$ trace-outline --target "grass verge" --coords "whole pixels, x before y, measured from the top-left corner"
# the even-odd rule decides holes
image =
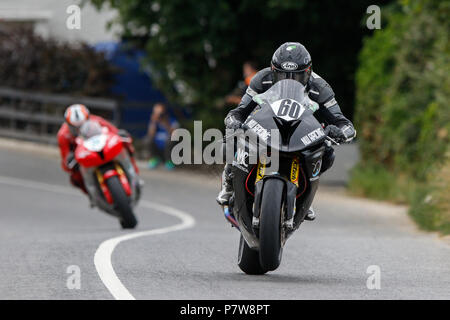
[[[370,198],[380,200],[409,205],[409,214],[421,229],[429,231],[437,231],[445,235],[450,234],[450,156],[448,156],[445,163],[431,172],[427,181],[417,181],[401,173],[391,172],[387,170],[379,164],[371,163],[365,165],[359,164],[352,170],[348,188],[351,194]]]

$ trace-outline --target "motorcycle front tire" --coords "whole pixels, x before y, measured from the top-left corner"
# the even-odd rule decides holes
[[[113,176],[106,180],[107,186],[112,196],[115,208],[120,214],[120,217],[119,217],[122,228],[127,229],[131,229],[135,228],[138,222],[131,207],[130,202],[120,181],[117,176]]]

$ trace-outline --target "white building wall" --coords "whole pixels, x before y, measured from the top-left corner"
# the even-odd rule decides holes
[[[65,41],[73,42],[82,41],[92,44],[99,42],[118,40],[118,27],[108,30],[106,26],[108,22],[116,16],[116,11],[109,9],[102,9],[99,13],[90,3],[80,7],[81,11],[80,29],[70,29],[66,26],[66,22],[70,15],[66,9],[71,5],[79,5],[81,0],[0,0],[0,21],[15,22],[33,22],[36,32],[46,37],[50,37]]]

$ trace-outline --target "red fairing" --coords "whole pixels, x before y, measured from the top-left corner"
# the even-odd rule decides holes
[[[77,139],[78,145],[75,151],[75,157],[78,163],[82,166],[86,168],[93,167],[97,167],[109,162],[115,158],[123,149],[123,145],[119,136],[114,133],[109,132],[104,134],[106,137],[106,141],[104,147],[98,152],[87,149],[85,145],[85,141],[81,139]]]
[[[98,166],[104,163],[104,161],[100,156],[98,153],[87,150],[83,145],[84,144],[80,144],[76,149],[75,153],[75,157],[78,163],[82,166],[88,168],[86,167],[91,167]]]
[[[66,164],[66,158],[68,154],[72,151],[74,151],[77,146],[75,142],[75,138],[70,131],[67,123],[64,123],[59,130],[57,134],[57,138],[61,156],[61,165],[64,171],[70,171]],[[90,115],[89,119],[97,122],[103,127],[108,128],[109,132],[113,133],[117,133],[118,129],[112,124],[106,120],[101,117],[94,115]]]
[[[119,155],[122,151],[124,147],[120,137],[116,134],[109,134],[108,137],[106,144],[103,150],[104,155],[105,157],[105,161],[108,162],[112,160]]]
[[[58,135],[58,141],[60,146],[61,154],[63,161],[63,169],[69,170],[65,165],[65,159],[70,151],[74,151],[75,158],[81,167],[87,168],[98,167],[111,162],[122,152],[130,153],[130,158],[138,173],[138,169],[133,158],[133,149],[131,137],[126,139],[118,135],[118,130],[107,121],[98,117],[91,116],[89,120],[94,120],[101,119],[98,123],[102,126],[101,133],[85,140],[81,137],[73,137],[66,124],[62,126]],[[114,176],[118,177],[124,189],[125,193],[130,197],[132,193],[132,189],[126,175],[121,167],[114,162],[115,167],[105,172],[98,179],[100,184],[100,188],[107,202],[112,204],[113,200],[105,181]]]

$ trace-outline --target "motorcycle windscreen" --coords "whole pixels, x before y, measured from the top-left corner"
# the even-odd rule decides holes
[[[319,108],[317,103],[309,99],[305,86],[294,80],[287,79],[276,82],[270,89],[263,93],[255,96],[253,100],[260,105],[251,113],[246,122],[250,127],[255,126],[263,127],[267,131],[274,130],[278,130],[280,139],[279,144],[270,146],[276,148],[284,152],[290,152],[299,151],[319,142],[325,138],[325,134],[321,125],[314,116],[313,113]]]
[[[102,133],[102,129],[101,125],[97,122],[96,121],[88,120],[80,127],[80,136],[81,136],[86,139],[99,135]]]

